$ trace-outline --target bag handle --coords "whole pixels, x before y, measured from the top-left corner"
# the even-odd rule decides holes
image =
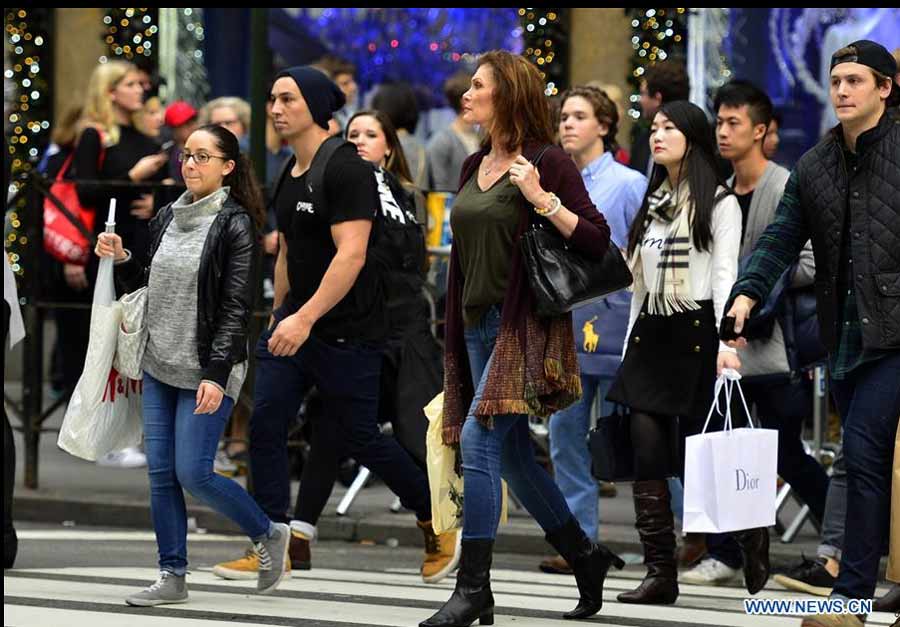
[[[750,428],[756,428],[754,424],[743,393],[740,383],[741,375],[735,370],[726,367],[716,380],[714,391],[714,398],[702,430],[701,434],[706,433],[711,418],[714,411],[725,418],[724,428],[723,431],[729,432],[733,430],[731,403],[733,395],[733,389],[736,387],[742,401]],[[723,387],[725,391],[725,403],[726,401],[725,413],[723,414],[719,407],[719,398]]]

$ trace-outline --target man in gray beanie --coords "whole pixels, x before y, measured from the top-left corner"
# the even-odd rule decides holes
[[[316,528],[301,520],[289,521],[290,487],[287,448],[288,429],[302,403],[302,392],[314,384],[322,397],[327,420],[336,421],[345,451],[380,477],[415,515],[425,536],[426,562],[454,560],[454,555],[440,555],[440,543],[432,530],[430,496],[426,474],[395,439],[383,436],[377,422],[382,355],[380,350],[388,331],[381,281],[370,254],[373,226],[380,204],[372,166],[358,156],[355,146],[339,139],[329,139],[329,122],[346,101],[342,92],[324,73],[306,66],[284,69],[277,77],[271,91],[271,115],[275,129],[293,150],[294,158],[273,192],[280,239],[275,271],[273,314],[256,347],[255,407],[250,423],[250,459],[256,501],[274,521],[291,523],[291,559],[293,568],[309,568],[309,544]],[[214,573],[225,578],[252,578],[258,570],[258,558],[251,554],[244,558],[215,566]],[[311,181],[310,170],[319,150],[318,172],[326,159],[320,180]]]

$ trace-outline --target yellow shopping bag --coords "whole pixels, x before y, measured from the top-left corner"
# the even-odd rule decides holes
[[[463,477],[456,472],[456,448],[445,445],[442,440],[443,412],[443,391],[424,408],[424,412],[429,421],[428,429],[426,434],[427,468],[432,510],[432,525],[435,533],[439,534],[461,528],[463,511]],[[502,492],[501,522],[506,524],[508,517],[507,482],[502,481]]]

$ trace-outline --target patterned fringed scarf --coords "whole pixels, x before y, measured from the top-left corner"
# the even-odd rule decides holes
[[[637,247],[630,261],[635,287],[646,286],[649,292],[648,309],[649,314],[665,316],[701,308],[691,296],[689,257],[691,246],[691,225],[693,214],[687,182],[682,182],[674,193],[667,179],[648,199],[649,205],[648,215],[644,225],[645,231],[653,219],[666,225],[666,235],[657,268],[656,280],[653,286],[645,285],[641,259],[641,246]]]
[[[529,310],[525,324],[524,342],[513,325],[502,325],[495,344],[492,362],[503,364],[502,368],[491,368],[481,399],[474,412],[477,418],[488,427],[492,427],[492,416],[500,414],[524,414],[547,417],[579,400],[582,392],[570,314],[547,319],[539,319]]]
[[[511,414],[527,414],[546,417],[580,400],[582,392],[580,375],[570,313],[547,319],[539,318],[534,314],[533,297],[524,272],[519,247],[512,250],[510,282],[504,302],[500,328],[495,344],[489,375],[481,399],[474,412],[479,422],[492,429],[494,415]],[[443,442],[448,445],[457,444],[474,394],[463,335],[461,308],[462,288],[457,252],[454,248],[451,252],[447,299],[447,319],[445,357]],[[519,236],[529,222],[525,219],[519,229]]]

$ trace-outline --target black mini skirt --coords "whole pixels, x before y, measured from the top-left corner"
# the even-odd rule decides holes
[[[628,340],[627,351],[606,399],[644,413],[679,417],[685,422],[684,427],[699,420],[701,425],[713,400],[719,342],[712,300],[699,301],[700,309],[666,316],[648,314],[646,298]]]

